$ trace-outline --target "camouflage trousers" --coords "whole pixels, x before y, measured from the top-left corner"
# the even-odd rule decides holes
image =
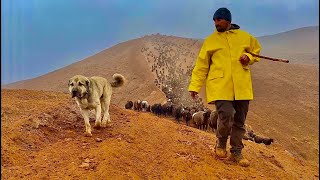
[[[230,144],[231,146],[230,153],[241,154],[241,152],[244,147],[242,140],[246,131],[245,126],[245,122],[248,110],[249,104],[249,100],[239,100],[231,101],[219,100],[214,102],[217,110],[218,114],[216,137],[218,138],[218,142],[217,146],[222,148],[226,147],[227,140],[230,134]]]

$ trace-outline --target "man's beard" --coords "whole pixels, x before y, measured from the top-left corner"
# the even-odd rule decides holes
[[[216,26],[216,28],[218,32],[222,32],[226,31],[226,29],[219,26]]]

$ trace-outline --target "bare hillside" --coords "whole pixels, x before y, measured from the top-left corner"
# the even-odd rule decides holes
[[[290,149],[292,153],[297,154],[309,160],[319,162],[318,158],[319,154],[319,95],[319,69],[311,65],[288,64],[272,62],[261,60],[262,61],[252,66],[253,85],[255,98],[251,103],[248,118],[248,123],[261,132],[269,136],[277,137],[278,141]]]
[[[64,93],[43,91],[19,90],[2,90],[1,95],[2,99],[1,124],[2,133],[1,144],[1,179],[8,179],[318,179],[319,175],[318,170],[319,166],[290,154],[282,145],[276,142],[270,146],[254,143],[250,141],[244,141],[245,149],[244,154],[252,164],[246,168],[232,164],[226,164],[222,161],[215,159],[213,151],[215,139],[214,134],[189,127],[166,118],[161,118],[149,113],[136,112],[132,110],[127,110],[112,104],[110,110],[112,121],[112,127],[93,131],[93,137],[85,137],[83,120],[74,100]]]
[[[263,48],[260,54],[264,54],[267,56],[289,59],[293,63],[306,64],[310,64],[319,65],[319,26],[313,27],[307,27],[293,30],[273,35],[263,36],[258,38]]]
[[[166,36],[157,34],[125,42],[105,50],[93,56],[50,73],[36,78],[7,85],[3,88],[26,89],[67,92],[67,80],[74,75],[79,74],[90,76],[96,75],[105,77],[110,80],[113,73],[121,73],[128,79],[125,86],[114,90],[112,102],[120,107],[124,107],[125,101],[141,99],[146,100],[151,104],[165,102],[166,96],[171,96],[179,103],[189,104],[193,103],[188,94],[187,88],[194,63],[202,44],[202,40],[197,40],[170,36]],[[287,64],[263,60],[251,67],[255,98],[251,103],[247,123],[263,135],[273,137],[275,141],[280,143],[293,155],[318,163],[319,151],[319,115],[319,66],[305,63],[303,56],[298,63],[291,63]],[[282,47],[292,47],[291,38],[300,37],[294,41],[299,44],[299,52],[315,53],[310,49],[310,40],[318,29],[308,31],[303,29],[282,34],[278,36],[264,37],[265,41],[261,38],[262,46],[267,43],[266,47],[279,43],[277,39],[281,38]],[[200,96],[205,101],[205,92],[203,91]],[[170,87],[175,94],[167,94]],[[276,48],[278,52],[281,56],[284,51]],[[296,57],[293,53],[292,58]],[[269,37],[270,41],[266,42]]]
[[[123,107],[127,100],[141,99],[145,99],[151,102],[155,102],[156,100],[165,101],[165,96],[157,87],[154,82],[155,77],[150,72],[148,65],[140,51],[144,46],[140,39],[138,39],[119,44],[81,61],[36,78],[15,83],[3,87],[6,88],[12,88],[25,89],[40,90],[68,92],[68,80],[73,76],[79,74],[90,77],[93,76],[99,76],[104,77],[111,82],[113,73],[121,73],[126,79],[125,87],[122,87],[113,89],[113,102]]]

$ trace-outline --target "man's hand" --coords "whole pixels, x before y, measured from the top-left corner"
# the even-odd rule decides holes
[[[196,100],[198,97],[198,93],[193,91],[190,91],[190,94],[193,100]]]
[[[242,54],[240,58],[240,60],[241,64],[246,65],[248,65],[250,60],[248,56],[244,54]]]

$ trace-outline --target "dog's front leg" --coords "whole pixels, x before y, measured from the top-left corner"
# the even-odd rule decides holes
[[[97,105],[96,110],[95,108],[96,118],[94,128],[100,128],[101,126],[101,105],[99,105],[101,104]]]
[[[92,136],[91,131],[91,127],[89,121],[89,110],[85,109],[81,109],[81,112],[84,118],[85,126],[86,129],[85,136],[90,137]]]

